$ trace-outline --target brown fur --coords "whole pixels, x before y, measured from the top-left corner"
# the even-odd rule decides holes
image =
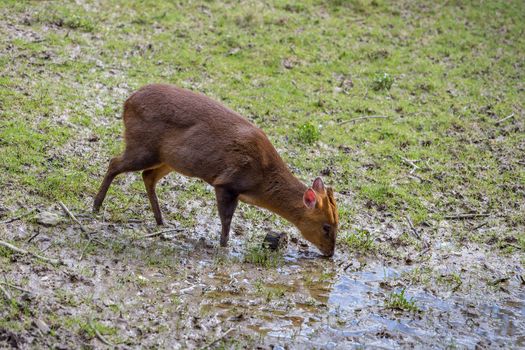
[[[231,219],[239,200],[271,210],[296,225],[304,237],[320,249],[323,254],[331,256],[334,251],[338,220],[336,203],[331,188],[325,188],[320,178],[315,192],[315,202],[312,208],[306,207],[303,196],[308,188],[293,176],[263,131],[238,114],[206,96],[170,85],[154,84],[142,87],[126,100],[123,113],[126,148],[122,155],[111,160],[108,170],[94,202],[94,211],[98,210],[114,177],[123,172],[143,170],[143,178],[154,215],[158,225],[163,223],[155,189],[156,182],[173,170],[187,176],[201,178],[215,188],[219,213],[222,225],[221,246],[227,244]]]

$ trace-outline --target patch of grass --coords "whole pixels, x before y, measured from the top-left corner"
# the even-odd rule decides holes
[[[287,287],[276,285],[269,285],[260,280],[256,280],[254,284],[256,291],[256,293],[264,297],[265,301],[269,302],[276,299],[282,299],[285,295],[287,291]]]
[[[72,29],[79,29],[88,32],[94,31],[96,27],[94,19],[85,11],[79,11],[79,9],[73,9],[65,6],[55,5],[54,4],[48,7],[43,11],[36,14],[35,19],[41,22],[53,25],[58,27],[62,27]]]
[[[385,302],[385,307],[389,309],[405,311],[414,312],[418,312],[421,310],[416,306],[416,301],[412,298],[408,299],[405,295],[405,289],[402,289],[399,293],[394,292],[390,294]]]
[[[369,231],[365,230],[356,230],[356,233],[349,233],[343,236],[341,236],[340,240],[353,251],[362,252],[360,253],[372,252],[376,250],[376,245],[374,239],[371,235]]]
[[[312,123],[311,122],[307,122],[301,125],[300,125],[297,131],[297,138],[299,142],[310,145],[313,144],[318,141],[320,137],[320,133],[319,128]]]
[[[2,258],[6,262],[10,260],[15,253],[11,250],[5,247],[1,246],[0,247],[0,258]]]
[[[85,317],[79,316],[71,316],[63,319],[62,325],[68,329],[81,334],[85,337],[89,339],[95,338],[97,332],[104,336],[111,336],[117,334],[117,328],[111,326],[107,326],[99,321],[92,320],[94,321],[87,320]]]
[[[446,274],[438,276],[436,280],[437,283],[442,284],[448,285],[455,291],[459,289],[462,285],[463,283],[461,277],[458,273],[449,273],[451,274]]]
[[[403,277],[411,284],[418,284],[423,285],[427,287],[430,286],[436,273],[432,268],[426,267],[417,267],[405,273],[404,272]]]
[[[55,297],[61,305],[66,305],[74,307],[76,307],[80,304],[75,295],[71,293],[61,289],[56,289],[55,292]]]
[[[252,245],[247,248],[245,252],[244,258],[244,262],[250,263],[256,265],[266,268],[273,268],[277,267],[283,263],[283,259],[282,254],[278,251],[272,251],[259,245]]]
[[[379,73],[375,75],[371,85],[373,90],[377,91],[384,90],[390,90],[394,82],[394,78],[389,74],[384,72],[383,73]]]
[[[13,296],[8,299],[7,296],[2,293],[0,295],[0,330],[3,326],[4,329],[21,330],[29,327],[33,311],[31,306],[31,302],[27,300],[22,300]]]
[[[334,272],[324,272],[319,275],[306,275],[304,278],[304,284],[307,286],[311,287],[317,284],[325,285],[327,282],[331,281],[334,277]]]
[[[115,327],[106,325],[100,322],[96,321],[93,321],[83,325],[82,329],[88,333],[90,337],[96,336],[95,332],[97,332],[101,334],[102,335],[114,335],[117,333],[117,329]]]
[[[162,245],[156,249],[150,249],[144,257],[144,261],[148,266],[166,269],[177,269],[178,264],[176,259],[180,254],[180,250],[169,246]]]

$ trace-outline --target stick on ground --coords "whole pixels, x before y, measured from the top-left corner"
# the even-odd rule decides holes
[[[486,221],[482,223],[473,228],[472,231],[474,231],[482,227],[483,227],[488,224],[488,221]]]
[[[63,210],[74,222],[78,224],[82,232],[87,233],[87,231],[82,224],[69,210],[65,205],[63,202],[59,201],[59,204]]]
[[[14,221],[19,220],[24,217],[28,216],[34,212],[36,210],[34,209],[29,210],[31,211],[26,212],[26,213],[13,218],[8,219],[0,222],[0,224],[4,224],[9,223]]]
[[[40,235],[40,231],[37,227],[37,232],[33,235],[27,240],[27,243],[29,243],[33,240],[39,235]]]
[[[15,289],[22,292],[29,294],[32,292],[24,288],[20,287],[16,285],[11,284],[7,282],[4,282],[0,281],[0,286],[2,286],[3,285],[13,289]]]
[[[511,113],[510,115],[502,119],[498,120],[495,124],[496,125],[498,125],[507,120],[512,118],[513,116],[514,118],[514,113]]]
[[[115,347],[115,344],[114,344],[110,342],[103,336],[102,335],[92,323],[90,323],[90,325],[94,332],[96,336],[100,341],[106,345],[111,347]]]
[[[379,116],[375,115],[377,116],[366,116],[355,118],[348,120],[342,121],[338,123],[340,125],[361,120],[372,119],[386,119],[389,117],[387,116]]]
[[[180,228],[173,228],[175,229],[170,229],[156,232],[144,235],[142,238],[150,238],[165,234],[166,233],[175,232],[179,232],[184,230]]]
[[[410,217],[407,214],[405,217],[408,222],[411,229],[411,230],[418,239],[421,239],[421,237],[419,233],[415,228]]]
[[[0,290],[4,296],[6,300],[10,301],[11,300],[11,296],[9,292],[0,284]]]
[[[217,343],[222,340],[231,333],[234,329],[235,328],[231,328],[222,335],[204,347],[203,349],[207,349],[210,348]]]
[[[452,220],[457,219],[461,220],[462,219],[476,218],[481,217],[487,217],[491,215],[487,213],[468,213],[464,214],[448,215],[444,216],[444,219],[450,219]]]
[[[412,174],[418,169],[420,169],[421,168],[414,163],[419,160],[411,160],[404,157],[400,157],[402,161],[409,165],[413,167],[410,172],[410,174]]]
[[[9,243],[0,240],[0,246],[2,246],[13,251],[22,255],[29,255],[34,257],[38,259],[52,264],[57,265],[61,263],[59,259],[48,258],[17,247]]]

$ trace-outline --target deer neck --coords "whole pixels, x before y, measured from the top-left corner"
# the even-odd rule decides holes
[[[299,228],[304,219],[305,207],[303,200],[303,195],[307,188],[304,184],[300,181],[286,168],[285,172],[282,169],[272,174],[267,174],[264,178],[260,193],[255,199],[254,204],[265,208],[279,215]]]

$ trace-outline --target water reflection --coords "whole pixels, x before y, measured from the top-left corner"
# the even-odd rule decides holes
[[[407,266],[396,268],[372,263],[355,264],[359,268],[345,269],[345,265],[330,260],[318,259],[315,255],[292,251],[285,256],[286,262],[270,282],[264,279],[265,271],[250,269],[210,274],[209,285],[233,286],[230,288],[217,288],[204,294],[203,313],[212,313],[224,321],[239,320],[238,325],[258,334],[273,345],[281,343],[294,344],[298,347],[337,348],[360,347],[393,348],[403,346],[453,346],[471,348],[504,345],[511,341],[518,346],[525,346],[525,292],[516,294],[517,298],[490,304],[486,300],[456,293],[450,293],[445,297],[432,294],[422,286],[405,286],[396,284],[403,273],[409,271]],[[386,310],[384,304],[391,292],[400,290],[406,287],[406,296],[415,300],[421,312],[414,313]],[[258,278],[266,281],[258,286]],[[250,316],[239,317],[239,313]]]

